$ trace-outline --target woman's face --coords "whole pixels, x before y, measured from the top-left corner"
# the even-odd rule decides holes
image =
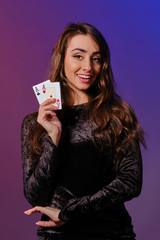
[[[72,88],[75,93],[79,93],[86,91],[95,81],[100,73],[101,69],[101,60],[100,49],[96,42],[92,39],[90,35],[87,35],[79,34],[74,36],[69,40],[65,55],[64,64],[64,69],[66,77],[68,81],[68,85]]]

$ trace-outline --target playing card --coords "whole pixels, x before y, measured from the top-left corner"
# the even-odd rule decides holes
[[[49,99],[56,98],[56,88],[54,87],[48,87],[46,90],[46,98]]]
[[[40,104],[46,100],[47,99],[55,98],[56,100],[56,101],[53,105],[58,107],[58,109],[61,109],[62,107],[61,100],[60,83],[58,82],[50,82],[50,80],[46,80],[48,81],[45,81],[41,83],[34,86],[33,85],[33,89],[34,91],[36,96],[39,103]]]
[[[39,103],[40,104],[46,100],[46,84],[50,82],[50,80],[46,80],[48,81],[45,81],[36,85],[32,87],[34,91],[36,96]]]

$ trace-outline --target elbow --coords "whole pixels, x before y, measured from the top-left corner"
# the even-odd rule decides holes
[[[42,198],[41,198],[34,193],[30,193],[24,189],[24,195],[26,199],[33,207],[36,206],[46,206],[46,200]]]
[[[141,193],[142,189],[142,176],[139,176],[139,178],[134,178],[133,181],[133,187],[134,197],[138,197]]]
[[[32,195],[31,197],[31,194],[29,194],[24,188],[24,194],[25,198],[33,207],[37,205],[39,205],[35,203],[35,200]]]
[[[141,193],[142,189],[142,185],[141,184],[137,184],[136,188],[135,186],[134,196],[135,198],[138,197]]]
[[[132,188],[131,186],[129,193],[130,191],[129,198],[128,200],[130,200],[130,199],[138,197],[141,193],[142,188],[142,184],[137,183],[137,184],[132,185]]]
[[[133,173],[131,176],[131,174],[128,176],[126,177],[125,175],[125,179],[123,179],[125,182],[125,187],[126,193],[130,199],[138,197],[141,193],[142,189],[142,175],[136,174],[136,172],[133,176]]]
[[[131,181],[131,178],[129,182],[128,180],[124,185],[124,193],[126,197],[126,201],[130,200],[139,196],[141,192],[142,188],[142,182],[140,181],[136,181],[135,179]]]

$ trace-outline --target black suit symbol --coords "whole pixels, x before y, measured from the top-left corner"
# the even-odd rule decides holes
[[[37,87],[35,87],[36,94],[39,95],[40,95],[40,93]]]

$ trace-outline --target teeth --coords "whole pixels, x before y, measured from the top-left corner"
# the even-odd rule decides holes
[[[79,75],[77,76],[83,78],[88,79],[92,77],[90,76],[82,75]]]

